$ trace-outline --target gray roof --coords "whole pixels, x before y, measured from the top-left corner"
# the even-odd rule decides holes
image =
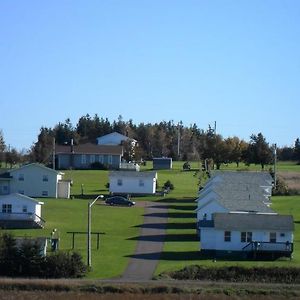
[[[242,199],[237,197],[235,198],[222,198],[217,201],[225,208],[230,211],[234,211],[253,212],[270,213],[274,213],[274,211],[260,200],[250,200],[246,198]]]
[[[109,173],[109,177],[119,177],[117,178],[124,177],[133,177],[144,178],[148,177],[153,178],[157,178],[157,172],[151,171],[142,172],[134,171],[112,171]]]
[[[101,155],[99,154],[106,155],[104,154],[113,155],[123,155],[123,150],[122,146],[114,145],[97,145],[89,143],[84,144],[75,145],[72,147],[69,145],[56,145],[55,148],[55,153],[58,154],[90,154]],[[71,151],[73,148],[73,152]]]
[[[214,213],[213,216],[215,229],[226,230],[251,231],[257,230],[280,231],[294,231],[294,221],[292,215],[265,214],[239,213]]]
[[[272,176],[267,172],[256,172],[248,171],[244,172],[240,171],[215,171],[212,178],[215,176],[219,176],[221,177],[223,182],[242,183],[251,184],[268,185],[272,184],[273,180]]]

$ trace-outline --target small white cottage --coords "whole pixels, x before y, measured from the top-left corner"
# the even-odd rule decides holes
[[[113,194],[155,194],[156,190],[157,172],[145,172],[123,171],[112,171],[109,175],[109,191]]]
[[[41,207],[44,203],[24,195],[15,193],[7,195],[4,196],[0,196],[0,227],[5,228],[43,228],[45,222],[41,216]]]
[[[285,256],[290,257],[293,251],[293,234],[294,226],[293,217],[290,215],[266,214],[262,213],[214,213],[212,220],[204,221],[200,221],[200,247],[202,252],[216,255],[228,253],[234,253],[243,255],[247,257],[254,257],[261,254],[268,255],[275,257]]]

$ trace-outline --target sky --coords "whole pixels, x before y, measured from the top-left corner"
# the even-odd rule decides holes
[[[300,0],[180,0],[58,0],[46,1],[0,0],[0,125],[6,145],[19,149],[28,148],[36,141],[41,127],[53,127],[69,118],[75,127],[80,117],[89,114],[115,121],[120,114],[125,122],[132,118],[134,124],[167,121],[182,122],[186,126],[196,123],[199,128],[206,129],[217,121],[217,132],[224,137],[236,136],[249,142],[250,135],[262,132],[269,144],[276,143],[280,146],[293,146],[296,138],[300,136],[299,122],[300,102]]]

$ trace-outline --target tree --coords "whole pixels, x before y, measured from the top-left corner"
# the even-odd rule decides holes
[[[0,166],[1,168],[1,163],[5,161],[5,150],[6,146],[5,145],[4,138],[2,130],[0,130]]]
[[[250,142],[247,151],[247,163],[249,164],[253,163],[256,164],[260,164],[262,168],[262,170],[264,170],[264,166],[271,163],[273,159],[272,151],[261,132],[257,136],[253,134],[252,134],[250,138]]]
[[[237,168],[239,167],[239,163],[242,162],[243,158],[243,156],[248,146],[248,144],[243,140],[241,140],[237,137],[230,137],[225,140],[226,147],[228,152],[228,154],[227,159],[228,157],[228,162],[235,162],[237,166]]]
[[[41,163],[45,163],[49,158],[52,152],[53,146],[54,133],[52,129],[50,128],[45,127],[41,127],[40,132],[38,136],[38,141],[32,146],[31,151],[31,158],[33,161]]]
[[[299,164],[300,162],[300,141],[298,137],[295,142],[294,153],[294,159],[298,161]]]

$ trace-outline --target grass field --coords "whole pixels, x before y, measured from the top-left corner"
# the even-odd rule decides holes
[[[193,170],[186,172],[182,171],[183,162],[173,162],[173,170],[158,171],[158,182],[161,187],[165,181],[170,180],[176,188],[164,198],[158,196],[136,197],[134,201],[159,201],[168,203],[169,209],[168,228],[163,253],[156,272],[157,275],[163,271],[178,269],[190,264],[199,264],[213,266],[242,264],[247,266],[260,265],[269,265],[300,266],[300,196],[286,197],[273,197],[273,208],[280,213],[293,214],[295,219],[295,246],[294,259],[290,261],[285,259],[274,262],[230,261],[220,261],[214,262],[199,258],[199,244],[195,232],[196,215],[194,211],[196,207],[195,201],[197,194],[199,177],[199,163],[195,162],[191,164]],[[128,263],[128,256],[133,253],[136,245],[136,240],[131,240],[131,238],[139,235],[139,226],[143,221],[143,208],[138,206],[130,208],[116,207],[107,207],[99,201],[92,207],[92,232],[105,232],[100,238],[100,250],[96,250],[96,240],[93,236],[92,245],[92,262],[93,268],[87,277],[92,278],[108,278],[120,276]],[[57,228],[60,233],[60,248],[64,250],[71,249],[71,236],[68,231],[87,231],[87,210],[88,200],[93,199],[100,194],[107,195],[108,191],[105,186],[108,181],[108,171],[89,170],[85,171],[65,171],[65,178],[72,179],[74,183],[71,191],[73,198],[68,200],[56,199],[42,199],[45,203],[43,210],[43,217],[46,221],[46,228],[36,230],[13,230],[14,234],[21,236],[49,236],[53,228]],[[76,236],[75,250],[79,251],[86,261],[86,235]],[[278,171],[284,171],[300,172],[300,166],[289,163],[278,163]],[[221,170],[235,170],[235,164],[227,166],[222,166]],[[152,163],[148,162],[144,170],[152,169]],[[260,170],[259,166],[252,166],[250,170]],[[239,169],[243,169],[246,167],[241,165]]]

